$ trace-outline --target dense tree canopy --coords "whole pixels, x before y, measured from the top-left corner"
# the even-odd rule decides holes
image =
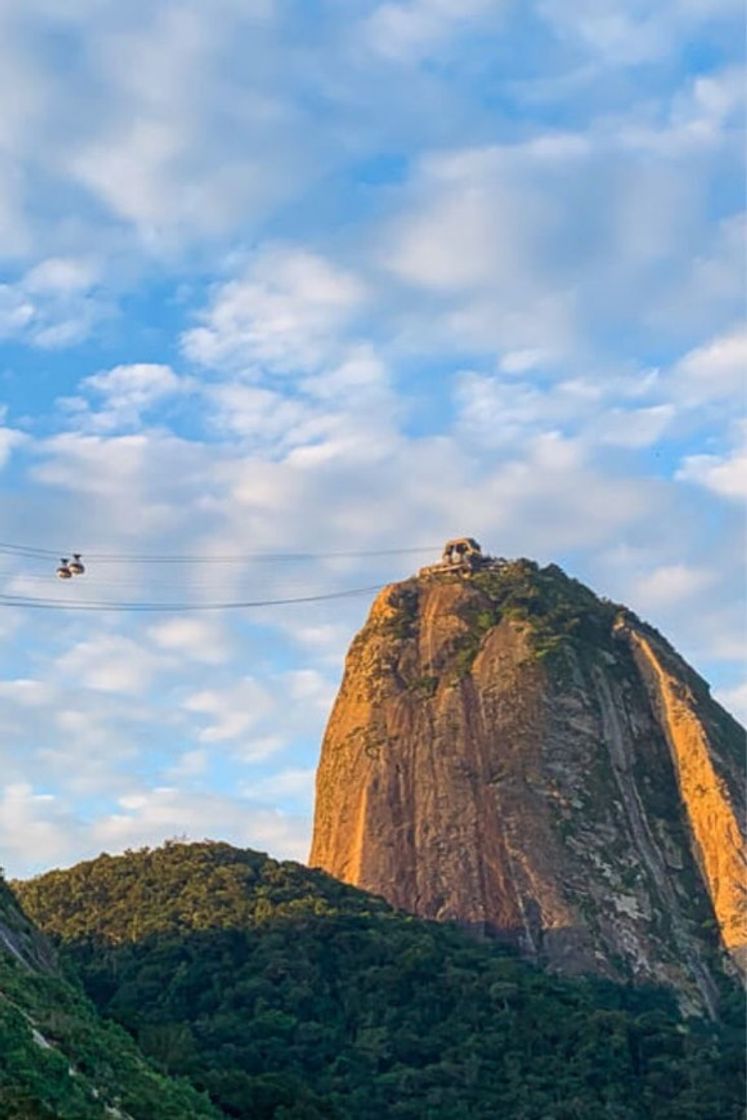
[[[384,1114],[402,1120],[588,1120],[734,1120],[741,1115],[741,1030],[737,1015],[732,1027],[727,994],[721,1024],[681,1019],[669,993],[550,976],[460,931],[395,913],[383,902],[316,872],[222,844],[174,845],[94,861],[17,886],[30,915],[63,943],[65,959],[82,977],[89,995],[104,1013],[125,1027],[164,1073],[188,1077],[198,1089],[207,1091],[226,1116],[256,1120],[378,1120]]]
[[[44,940],[34,934],[0,881],[0,1097],[1,1120],[103,1120],[116,1114],[105,1109],[121,1107],[122,1114],[137,1120],[217,1120],[219,1113],[186,1082],[179,1084],[157,1070],[143,1056],[131,1038],[117,1024],[103,1021],[75,981],[59,975]]]

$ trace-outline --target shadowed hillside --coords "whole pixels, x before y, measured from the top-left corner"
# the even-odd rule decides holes
[[[427,922],[392,910],[385,902],[316,872],[223,844],[172,845],[99,859],[16,886],[30,915],[59,942],[64,959],[79,970],[89,994],[104,1014],[124,1025],[165,1072],[188,1076],[199,1089],[206,1089],[228,1117],[257,1120],[379,1120],[384,1115],[406,1120],[574,1120],[593,1116],[624,1120],[735,1120],[741,1113],[740,1028],[723,1024],[681,1019],[668,992],[550,976],[492,944],[480,943],[451,926]]]
[[[127,1034],[113,1023],[103,1021],[75,982],[61,974],[50,944],[22,914],[8,888],[0,880],[0,1120],[166,1120],[216,1120],[219,1114],[187,1084],[178,1084],[163,1076],[144,1058]]]

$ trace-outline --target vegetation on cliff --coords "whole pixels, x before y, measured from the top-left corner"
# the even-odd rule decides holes
[[[119,1115],[125,1120],[211,1120],[220,1114],[187,1083],[178,1084],[157,1070],[141,1055],[132,1039],[118,1025],[103,1020],[76,982],[59,974],[46,941],[34,929],[19,910],[5,884],[0,881],[0,1117],[4,1120],[99,1120]]]
[[[494,1120],[568,1120],[594,1116],[629,1120],[734,1120],[741,1115],[741,1032],[738,1026],[681,1020],[668,993],[548,976],[491,945],[477,942],[453,928],[422,921],[392,910],[382,901],[316,872],[223,844],[174,845],[96,860],[16,886],[29,914],[59,940],[64,959],[79,972],[92,999],[105,1014],[125,1026],[164,1073],[187,1076],[230,1117],[260,1120],[375,1120],[386,1114],[401,1120]]]

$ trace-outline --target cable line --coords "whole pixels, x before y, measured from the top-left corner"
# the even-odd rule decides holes
[[[57,599],[45,599],[12,595],[0,593],[0,607],[97,612],[179,612],[234,610],[326,601],[352,597],[382,590],[387,584],[364,587],[314,595],[268,599],[203,603],[157,603],[143,602],[123,603],[81,600],[76,602]]]
[[[436,551],[435,546],[424,545],[404,548],[307,552],[253,552],[241,554],[153,554],[93,552],[81,549],[87,561],[102,563],[124,562],[166,564],[173,563],[195,564],[291,561],[377,557],[413,554]],[[64,549],[52,550],[4,542],[0,542],[0,554],[37,559],[57,558]]]

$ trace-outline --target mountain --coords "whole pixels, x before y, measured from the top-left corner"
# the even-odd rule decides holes
[[[454,920],[516,945],[525,956],[558,971],[668,984],[678,991],[684,1006],[716,1012],[720,976],[745,949],[744,858],[739,825],[744,819],[744,731],[709,695],[708,687],[662,636],[625,608],[600,598],[556,566],[484,558],[473,540],[449,548],[444,561],[382,591],[350,649],[340,691],[325,734],[318,776],[311,864],[423,918]]]
[[[75,968],[102,1014],[123,1024],[162,1071],[189,1077],[195,1087],[208,1091],[223,1116],[246,1120],[403,1120],[592,1120],[738,1120],[742,1112],[742,1018],[725,1004],[722,1022],[681,1018],[670,992],[547,974],[493,942],[481,942],[456,927],[415,918],[320,872],[221,844],[170,844],[163,848],[104,857],[15,886],[28,913],[53,937],[68,968]]]
[[[62,974],[50,942],[29,922],[6,885],[0,880],[0,1119],[5,1120],[204,1120],[217,1120],[219,1113],[187,1083],[178,1084],[161,1074],[146,1060],[123,1030],[102,1020],[76,983]]]

